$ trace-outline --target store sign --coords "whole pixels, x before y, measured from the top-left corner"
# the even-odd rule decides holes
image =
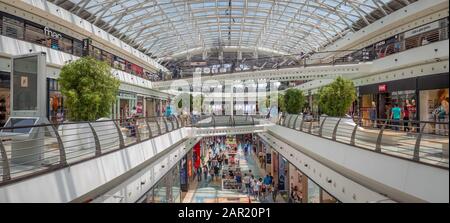
[[[63,36],[59,33],[52,31],[49,27],[45,27],[44,29],[44,33],[45,35],[50,37],[54,39],[61,39],[62,37]]]
[[[380,85],[378,86],[378,90],[380,93],[387,92],[387,85],[385,84]]]
[[[432,30],[437,29],[440,27],[439,21],[437,21],[432,23],[431,23],[417,28],[406,32],[405,31],[404,38],[407,38],[421,34]]]

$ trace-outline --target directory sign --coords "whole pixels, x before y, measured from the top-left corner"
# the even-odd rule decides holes
[[[37,56],[31,56],[29,57],[15,58],[13,65],[13,94],[13,109],[16,111],[36,111],[38,106],[38,100],[37,89],[38,85],[37,81],[38,77],[38,70],[37,68],[38,60]]]
[[[24,55],[13,56],[11,62],[12,65],[10,77],[10,90],[11,100],[10,105],[11,113],[11,117],[39,117],[43,118],[47,117],[47,105],[48,101],[47,90],[46,61],[46,52],[41,52],[37,53],[33,53]]]

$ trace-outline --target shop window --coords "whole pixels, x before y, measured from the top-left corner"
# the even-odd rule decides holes
[[[103,60],[107,62],[108,64],[112,66],[113,64],[113,55],[105,51],[102,51],[102,56]]]
[[[2,27],[2,35],[18,39],[23,39],[24,29],[24,23],[21,21],[3,16]]]
[[[83,49],[83,45],[82,41],[77,40],[73,40],[73,55],[80,57],[82,56]]]
[[[0,70],[0,125],[3,126],[6,122],[9,116],[10,110],[10,73],[6,72],[1,72]]]
[[[130,62],[126,61],[125,62],[125,66],[126,64],[125,71],[125,72],[129,73],[134,74],[132,68],[132,64]]]
[[[93,49],[94,53],[94,58],[96,58],[98,60],[102,60],[102,56],[101,51],[99,48],[94,47],[94,51]]]
[[[25,40],[41,45],[47,45],[47,38],[44,33],[44,30],[41,28],[39,28],[29,24],[26,24],[25,27]]]
[[[65,37],[61,37],[60,42],[60,50],[61,50],[66,53],[72,54],[73,46],[73,44],[72,39],[67,38]]]
[[[125,62],[122,58],[115,56],[114,59],[114,66],[115,68],[120,70],[125,71]]]

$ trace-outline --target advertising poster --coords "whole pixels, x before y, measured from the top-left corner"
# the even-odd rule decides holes
[[[181,189],[183,192],[187,192],[188,190],[188,183],[187,166],[187,155],[186,155],[181,159],[180,164],[180,185]]]
[[[285,172],[286,166],[286,161],[280,154],[279,159],[279,170],[278,168],[279,176],[279,182],[278,187],[280,191],[282,190],[286,190],[286,176]]]
[[[193,151],[193,158],[194,166],[195,170],[200,167],[201,163],[200,148],[200,143],[198,143],[194,146]]]

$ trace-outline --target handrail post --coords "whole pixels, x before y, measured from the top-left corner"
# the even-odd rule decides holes
[[[101,151],[100,142],[97,134],[91,123],[92,122],[88,122],[88,124],[92,132],[94,138],[95,146],[95,156],[99,156],[101,155]]]
[[[289,119],[288,119],[287,123],[283,123],[286,124],[284,126],[289,128],[289,125],[292,119],[293,115],[290,115]]]
[[[322,137],[322,132],[323,126],[327,118],[327,116],[324,116],[324,118],[321,124],[319,119],[320,126],[319,129],[319,137]]]
[[[251,116],[252,120],[252,125],[255,125],[254,116]]]
[[[8,159],[7,154],[1,139],[0,140],[0,151],[2,167],[2,181],[7,181],[11,179],[10,172],[10,168]]]
[[[174,116],[175,117],[176,125],[177,123],[177,128],[175,129],[179,129],[180,127],[180,125],[178,117]]]
[[[296,119],[295,119],[292,127],[295,131],[295,127],[298,119],[300,115],[297,115]]]
[[[309,132],[311,135],[312,131],[312,128],[313,120],[311,120],[308,130],[308,134]]]
[[[420,131],[415,144],[413,155],[413,160],[418,161],[420,160],[420,147],[422,135],[425,129],[425,127],[427,124],[428,123],[424,123],[424,124],[420,129],[420,121],[419,124]]]
[[[168,131],[168,129],[167,118],[164,117],[162,118],[165,126],[165,133],[169,132]]]
[[[159,123],[157,118],[154,118],[158,128],[158,132],[160,136],[162,133],[162,131]]]
[[[355,141],[356,133],[358,127],[358,123],[362,122],[361,121],[361,117],[360,116],[357,120],[357,122],[352,132],[351,141],[350,139],[350,144],[354,146],[355,145]]]
[[[134,125],[135,127],[136,141],[138,142],[142,141],[141,140],[139,129],[139,126],[138,121],[137,119]]]
[[[144,121],[148,129],[149,133],[149,138],[148,136],[149,139],[153,137],[152,131],[150,126],[147,120],[147,118],[144,118]]]
[[[122,132],[118,124],[117,125],[117,121],[113,121],[114,124],[116,128],[118,134],[119,140],[119,149],[121,149],[125,147],[124,141],[123,137]]]
[[[335,141],[336,141],[336,139],[337,129],[342,118],[338,118],[340,119],[338,120],[333,131],[332,140]]]
[[[64,145],[60,136],[54,124],[52,124],[51,127],[54,132],[57,139],[59,152],[60,161],[60,165],[63,166],[67,164],[66,156],[65,151]]]
[[[300,125],[299,131],[303,131],[303,125],[305,117],[306,116],[302,116],[302,119]]]
[[[387,120],[386,120],[382,127],[380,131],[377,139],[375,151],[378,152],[382,153],[381,152],[381,146],[382,136],[387,124]]]
[[[176,117],[175,116],[171,116],[169,120],[171,124],[171,128],[170,131],[173,131],[174,129],[174,119],[176,119]]]

